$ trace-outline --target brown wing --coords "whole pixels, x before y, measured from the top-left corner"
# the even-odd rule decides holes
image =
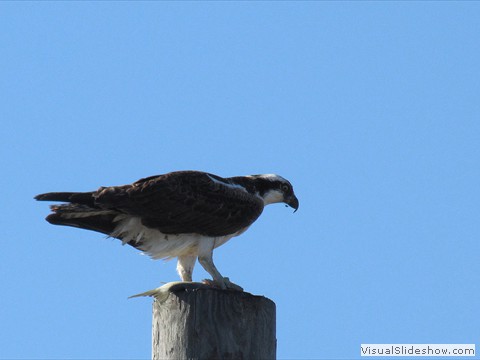
[[[121,212],[140,217],[144,225],[151,228],[155,228],[166,234],[195,233],[210,236],[220,236],[232,234],[250,225],[256,220],[263,210],[263,203],[261,199],[239,188],[229,185],[227,180],[211,174],[193,171],[181,171],[142,179],[130,185],[102,188],[95,194],[95,204],[104,209],[113,209]]]

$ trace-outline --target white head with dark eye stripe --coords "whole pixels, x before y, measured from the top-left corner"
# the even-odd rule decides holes
[[[265,174],[263,175],[253,175],[258,181],[258,187],[257,187],[259,196],[263,199],[265,205],[283,202],[295,209],[295,212],[299,208],[299,203],[294,193],[293,188],[290,182],[284,178],[278,175],[274,174]]]

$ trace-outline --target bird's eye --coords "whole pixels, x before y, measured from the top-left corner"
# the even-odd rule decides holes
[[[284,193],[285,191],[285,193],[289,191],[289,186],[287,184],[283,184],[281,188]]]

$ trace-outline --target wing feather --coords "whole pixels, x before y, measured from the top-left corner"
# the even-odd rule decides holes
[[[166,234],[195,233],[210,236],[222,236],[232,234],[250,225],[256,220],[263,210],[263,201],[258,197],[247,192],[241,188],[232,185],[226,180],[214,175],[200,172],[184,171],[146,178],[138,181],[130,185],[102,188],[95,194],[95,204],[105,209],[112,209],[141,218],[143,224],[148,227],[155,228]]]

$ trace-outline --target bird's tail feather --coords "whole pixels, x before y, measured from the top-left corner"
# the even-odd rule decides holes
[[[86,205],[94,207],[94,192],[49,192],[51,193],[46,193],[35,196],[35,199],[39,201],[53,201],[68,202]]]
[[[36,195],[35,199],[41,201],[50,201],[69,202],[66,204],[57,204],[50,207],[53,212],[46,217],[47,222],[55,225],[70,226],[100,232],[119,239],[123,241],[123,234],[116,234],[115,230],[119,223],[125,216],[117,211],[102,208],[95,204],[94,192],[52,192]],[[140,248],[141,242],[131,240],[124,242],[134,247]]]
[[[71,226],[96,231],[110,235],[114,230],[116,226],[116,218],[119,214],[112,211],[89,208],[88,206],[75,204],[67,204],[63,205],[56,205],[50,206],[53,212],[45,218],[50,223],[56,225]]]

